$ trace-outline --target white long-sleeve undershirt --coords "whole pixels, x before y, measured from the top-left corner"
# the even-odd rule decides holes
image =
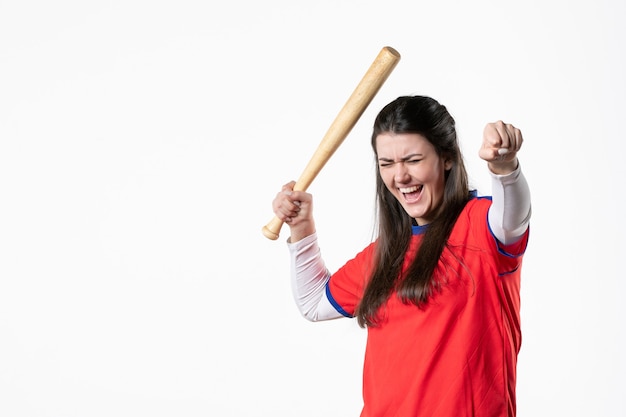
[[[501,243],[506,245],[514,243],[524,234],[528,227],[531,215],[531,200],[529,187],[519,165],[516,170],[506,175],[497,175],[490,171],[492,187],[492,204],[488,213],[488,222],[493,234]]]
[[[325,287],[331,275],[322,258],[320,249],[318,245],[317,234],[315,233],[295,243],[288,243],[291,256],[291,287],[296,304],[303,316],[310,321],[317,321],[328,320],[343,317],[332,305],[326,295]]]
[[[297,306],[304,318],[310,321],[320,321],[345,317],[336,310],[330,302],[325,291],[326,285],[331,275],[324,262],[318,244],[317,235],[315,233],[295,243],[287,242],[291,259],[291,284],[294,298]],[[505,245],[513,243],[523,236],[528,227],[531,214],[531,204],[529,187],[519,165],[516,170],[506,175],[497,175],[490,172],[492,180],[492,203],[488,215],[488,223],[496,239]]]

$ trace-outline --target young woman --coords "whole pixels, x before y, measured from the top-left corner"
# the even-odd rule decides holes
[[[531,209],[529,188],[521,171],[517,155],[523,140],[519,129],[500,121],[486,125],[479,155],[486,162],[492,178],[492,197],[480,197],[469,189],[468,179],[457,139],[454,120],[443,105],[428,96],[399,97],[383,108],[375,120],[372,142],[377,168],[377,238],[332,275],[322,261],[312,210],[312,197],[310,193],[293,191],[294,182],[287,183],[273,201],[273,212],[289,226],[292,282],[296,302],[304,317],[312,322],[353,316],[368,332],[363,374],[363,417],[428,417],[489,417],[514,416],[516,411],[515,392],[517,356],[520,348],[520,269],[527,242]]]

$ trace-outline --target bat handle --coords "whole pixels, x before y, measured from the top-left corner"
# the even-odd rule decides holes
[[[273,219],[262,228],[262,232],[265,237],[271,240],[275,240],[278,239],[280,231],[282,227],[283,223],[278,217],[274,217]]]

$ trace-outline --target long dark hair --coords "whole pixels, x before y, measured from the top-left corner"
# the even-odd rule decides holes
[[[376,117],[371,142],[374,151],[377,169],[376,187],[378,222],[378,238],[372,273],[355,313],[360,326],[375,326],[382,321],[381,308],[395,289],[403,302],[423,307],[433,293],[437,290],[439,282],[435,278],[435,271],[452,229],[461,211],[469,199],[468,178],[457,139],[455,121],[444,106],[432,98],[423,96],[403,96],[386,105]],[[415,258],[404,274],[400,276],[412,234],[413,220],[387,188],[380,175],[377,161],[376,140],[381,133],[416,133],[425,137],[434,147],[439,156],[452,161],[452,167],[446,174],[443,200],[432,222],[428,225]]]

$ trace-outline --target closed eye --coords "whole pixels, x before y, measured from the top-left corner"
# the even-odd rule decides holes
[[[383,160],[379,160],[379,167],[383,168],[385,167],[389,167],[395,164],[396,162],[397,161]],[[412,159],[408,159],[400,161],[401,163],[412,164],[412,165],[421,162],[423,158],[410,158]]]
[[[424,159],[422,154],[411,154],[397,161],[391,159],[383,158],[379,158],[378,162],[380,168],[390,167],[396,163],[416,164]]]

